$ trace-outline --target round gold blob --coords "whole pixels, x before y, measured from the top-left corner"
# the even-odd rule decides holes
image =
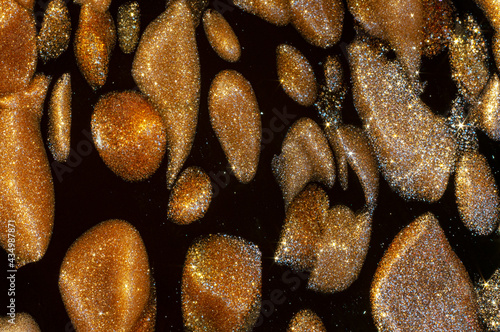
[[[288,326],[287,331],[288,332],[326,332],[326,329],[321,319],[317,315],[316,313],[309,309],[303,309],[296,313],[291,320]]]
[[[4,317],[0,317],[0,332],[41,332],[40,328],[32,316],[26,313],[22,312],[22,313],[15,313],[14,323],[11,323],[12,318],[9,316]]]

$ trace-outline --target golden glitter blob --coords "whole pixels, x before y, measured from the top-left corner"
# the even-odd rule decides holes
[[[452,0],[422,0],[423,8],[423,12],[425,23],[423,31],[424,35],[423,56],[432,57],[438,54],[446,48],[451,40],[454,19],[454,13],[455,9],[451,1]]]
[[[295,270],[310,271],[314,266],[316,259],[316,243],[320,240],[321,231],[320,224],[324,223],[325,214],[329,206],[329,202],[328,197],[322,188],[314,184],[308,184],[293,200],[290,204],[286,212],[285,222],[281,232],[279,243],[275,253],[275,260],[277,264],[289,266]]]
[[[0,157],[0,213],[0,245],[5,249],[9,249],[8,229],[15,229],[15,246],[16,268],[20,268],[26,264],[40,260],[45,253],[51,237],[54,217],[54,190],[51,173],[40,129],[40,121],[42,114],[42,109],[50,79],[43,75],[36,75],[28,86],[26,90],[0,98]]]
[[[321,319],[317,315],[316,313],[309,309],[303,309],[296,313],[291,320],[288,326],[287,332],[326,332],[326,329]]]
[[[292,19],[292,24],[309,43],[315,46],[326,48],[331,47],[339,41],[342,34],[342,30],[344,13],[344,7],[341,0],[291,0],[290,4]]]
[[[289,0],[234,0],[233,3],[238,7],[247,12],[257,16],[263,19],[272,24],[279,26],[283,26],[287,25],[290,21],[291,17]]]
[[[365,42],[358,40],[349,45],[349,57],[352,73],[354,102],[358,113],[363,122],[365,131],[372,145],[383,175],[392,188],[405,198],[433,202],[439,200],[445,191],[455,161],[456,143],[443,118],[436,115],[421,100],[418,93],[407,79],[403,69],[397,61],[389,61],[373,47]]]
[[[15,0],[1,0],[0,5],[0,75],[2,78],[0,81],[0,96],[4,94],[16,92],[25,89],[31,80],[36,68],[37,60],[36,30],[34,17],[32,12],[22,7]]]
[[[484,39],[482,35],[480,27],[471,15],[468,15],[462,20],[457,19],[449,47],[449,53],[452,76],[461,94],[469,103],[474,104],[487,82],[489,77],[487,47]]]
[[[257,246],[240,238],[219,234],[206,236],[194,243],[188,250],[184,266],[182,281],[182,308],[185,328],[189,331],[218,331],[222,332],[237,331],[251,331],[258,317],[261,306],[261,287],[262,281],[261,252]]]
[[[140,331],[133,326],[142,322],[144,313],[152,309],[147,307],[151,302],[150,297],[153,290],[151,279],[147,252],[139,232],[130,224],[121,220],[108,220],[97,225],[86,232],[77,239],[68,250],[61,265],[59,280],[59,289],[67,312],[75,329],[80,332],[91,331]]]
[[[492,139],[498,141],[500,140],[500,82],[497,73],[492,74],[477,103],[471,113],[471,117],[478,127]]]
[[[91,122],[92,137],[99,154],[107,166],[117,175],[128,181],[139,181],[150,177],[158,168],[163,158],[166,148],[166,129],[161,117],[148,100],[141,94],[131,91],[115,92],[104,95],[95,106]]]
[[[31,315],[24,313],[15,313],[14,323],[8,322],[13,320],[10,316],[0,317],[0,332],[39,332],[41,331],[38,325]]]
[[[35,0],[14,0],[22,6],[30,11],[33,11],[34,6],[35,2]]]
[[[341,64],[338,56],[327,56],[323,65],[324,74],[326,86],[330,91],[335,91],[339,89],[343,84],[343,73]]]
[[[211,123],[216,134],[235,175],[240,182],[247,183],[253,179],[256,173],[260,154],[262,130],[260,114],[257,100],[251,85],[240,73],[233,70],[225,70],[218,73],[213,80],[209,92],[208,104]]]
[[[168,217],[178,224],[182,225],[186,225],[203,218],[210,204],[212,197],[212,185],[209,177],[200,167],[189,167],[182,172],[172,190],[168,205]]]
[[[192,14],[194,22],[195,27],[198,27],[199,24],[203,14],[205,10],[208,6],[210,1],[206,0],[182,0],[186,2]],[[166,5],[167,3],[167,8],[172,3],[177,1],[179,0],[167,0]]]
[[[379,330],[386,331],[481,331],[478,320],[474,291],[466,269],[453,251],[435,217],[430,213],[426,213],[418,218],[402,230],[392,242],[378,265],[370,291],[371,295],[372,314]]]
[[[475,0],[476,4],[480,7],[481,7],[484,12],[485,15],[489,21],[492,27],[498,32],[500,31],[500,2],[497,0]]]
[[[49,114],[49,119],[48,142],[49,148],[55,160],[62,163],[66,161],[70,152],[71,116],[71,102],[72,98],[71,79],[70,72],[62,75],[56,83],[53,89],[50,101]]]
[[[394,50],[397,56],[404,68],[408,77],[412,80],[418,76],[424,39],[424,10],[422,0],[393,0],[389,1],[383,0],[347,0],[348,6],[355,19],[359,22],[364,29],[374,36],[386,40]]]
[[[480,316],[482,321],[487,328],[488,331],[498,331],[500,327],[500,269],[497,269],[493,274],[488,281],[482,281],[475,288],[477,296]]]
[[[112,17],[108,11],[104,12],[97,11],[90,5],[85,5],[81,8],[78,28],[76,32],[74,43],[74,51],[79,68],[85,78],[92,88],[95,90],[101,87],[105,84],[107,78],[109,61],[116,42],[116,32]]]
[[[500,217],[500,199],[495,180],[487,161],[485,157],[477,152],[467,152],[463,154],[458,163],[455,178],[455,194],[459,212],[462,220],[468,229],[481,235],[486,235],[490,234],[496,230]]]
[[[203,14],[203,25],[205,33],[210,44],[216,53],[223,59],[229,62],[235,62],[239,60],[241,55],[241,48],[237,37],[233,30],[229,24],[220,13],[215,10],[209,9]]]
[[[288,131],[281,148],[281,154],[273,158],[272,163],[273,173],[279,184],[282,191],[286,208],[291,201],[304,187],[308,182],[319,182],[323,184],[329,189],[333,186],[335,178],[335,168],[332,151],[331,151],[326,138],[323,132],[316,122],[308,118],[301,118],[294,123]]]
[[[75,0],[73,1],[77,4],[82,5],[82,7],[89,6],[90,6],[96,11],[103,13],[107,11],[110,5],[111,1],[112,0]]]
[[[142,36],[133,62],[132,75],[140,90],[150,98],[162,115],[166,125],[169,156],[169,162],[167,172],[167,186],[171,188],[191,149],[195,134],[198,114],[200,86],[200,67],[192,15],[188,6],[185,1],[175,1],[157,18],[149,24]]]
[[[37,39],[38,50],[41,58],[44,62],[57,58],[68,48],[71,35],[71,20],[68,9],[64,0],[52,0],[49,4],[44,15],[42,26]]]
[[[138,1],[131,1],[121,5],[118,10],[117,27],[119,46],[124,53],[128,54],[132,53],[135,49],[139,40],[140,28],[140,9]]]

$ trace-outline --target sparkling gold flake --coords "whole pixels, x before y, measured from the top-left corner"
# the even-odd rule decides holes
[[[182,0],[186,2],[191,12],[194,22],[195,27],[198,27],[199,24],[203,14],[205,10],[208,6],[210,1],[206,0]],[[172,3],[173,3],[179,0],[167,0],[166,5],[167,3],[167,7]]]
[[[38,325],[31,315],[24,313],[16,313],[15,315],[14,324],[8,321],[11,320],[11,316],[0,317],[0,331],[5,332],[39,332],[41,331]]]
[[[453,251],[435,217],[430,213],[426,213],[418,218],[400,232],[392,242],[379,264],[371,288],[371,302],[374,319],[379,330],[388,331],[481,331],[477,317],[477,308],[474,291],[466,269]]]
[[[454,22],[454,7],[451,0],[422,0],[424,20],[425,22],[423,33],[424,31],[424,41],[423,54],[428,57],[432,57],[438,54],[446,48],[451,40]]]
[[[160,115],[146,98],[138,93],[130,91],[109,93],[101,98],[94,108],[91,126],[93,139],[99,154],[105,163],[111,170],[124,179],[130,181],[139,181],[150,177],[158,168],[163,158],[166,147],[166,133],[165,126]]]
[[[48,140],[49,148],[55,160],[62,163],[66,161],[69,155],[70,151],[71,123],[71,102],[72,98],[71,77],[69,73],[67,73],[62,75],[56,83],[52,92],[49,110],[49,127]]]
[[[489,280],[480,282],[476,287],[476,291],[479,308],[479,313],[482,321],[487,328],[488,331],[498,331],[500,327],[500,269],[497,269],[490,278]]]
[[[212,185],[209,177],[200,167],[190,167],[182,172],[172,190],[168,206],[168,217],[178,224],[186,225],[203,218],[210,204],[212,197]]]
[[[272,24],[279,26],[283,26],[288,24],[291,18],[290,7],[289,0],[234,0],[234,4],[238,7],[247,12],[257,16],[263,19]]]
[[[139,232],[130,224],[121,220],[109,220],[99,224],[86,232],[77,239],[68,250],[61,265],[59,280],[59,289],[67,312],[76,331],[139,331],[130,328],[142,320],[144,312],[149,310],[150,296],[154,288],[151,284],[151,279],[147,252]]]
[[[194,243],[188,250],[184,266],[182,281],[182,308],[185,328],[190,331],[219,331],[223,332],[236,331],[251,331],[258,317],[261,305],[261,286],[262,282],[261,253],[257,246],[240,238],[219,234],[206,236]]]
[[[291,320],[288,326],[287,332],[326,332],[326,329],[321,319],[317,315],[316,313],[309,309],[303,309],[296,313]]]
[[[261,140],[262,132],[261,121],[258,103],[251,85],[240,73],[233,70],[224,70],[216,75],[212,82],[209,93],[208,105],[211,123],[216,134],[235,175],[241,183],[248,183],[253,179],[256,173],[261,149]]]
[[[131,1],[121,5],[118,10],[117,27],[119,46],[123,52],[127,54],[132,53],[135,49],[139,40],[140,28],[140,9],[138,1]]]
[[[81,5],[83,7],[87,5],[92,7],[95,10],[102,13],[106,12],[110,6],[111,0],[74,0],[75,3]]]
[[[166,124],[169,156],[169,162],[167,172],[167,184],[170,189],[173,185],[175,180],[190,152],[196,130],[199,103],[200,83],[200,70],[192,14],[185,1],[174,1],[169,6],[166,11],[149,24],[142,36],[133,62],[132,75],[139,88],[150,98],[160,112]]]
[[[497,73],[492,74],[479,99],[476,105],[472,110],[471,117],[479,128],[488,135],[489,138],[498,141],[500,140],[500,82]]]
[[[205,10],[203,17],[203,25],[205,33],[210,44],[216,53],[223,59],[229,62],[235,62],[239,60],[241,55],[241,48],[237,37],[233,30],[229,24],[220,13],[212,9]]]
[[[66,51],[69,45],[71,34],[71,20],[68,9],[64,0],[52,0],[47,7],[40,32],[39,32],[37,41],[38,49],[41,59],[45,62],[49,60],[58,58],[62,53]]]
[[[15,228],[15,243],[16,269],[28,263],[40,260],[46,252],[51,237],[54,217],[54,190],[51,173],[40,129],[40,121],[42,114],[42,109],[50,79],[43,75],[36,75],[29,85],[26,90],[0,98],[0,157],[0,212],[0,244],[4,249],[8,249],[8,228]],[[9,225],[9,221],[14,221],[14,225]]]

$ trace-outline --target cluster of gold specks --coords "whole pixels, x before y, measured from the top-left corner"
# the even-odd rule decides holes
[[[72,98],[71,77],[69,73],[67,73],[62,75],[56,83],[52,92],[49,110],[49,127],[48,138],[49,148],[55,160],[62,163],[66,161],[69,155],[70,150],[71,116],[71,102]]]
[[[37,38],[38,49],[41,59],[45,62],[51,59],[57,58],[68,48],[71,34],[71,20],[68,9],[64,0],[52,0],[49,4],[44,15],[42,26]]]
[[[196,130],[199,104],[200,82],[200,68],[193,21],[191,12],[185,1],[174,1],[168,7],[166,11],[149,24],[142,36],[133,62],[132,75],[140,90],[150,98],[160,112],[166,124],[169,158],[167,173],[167,184],[170,189],[173,185],[175,180],[190,152]]]
[[[496,230],[500,217],[500,199],[497,186],[491,170],[485,157],[477,152],[468,152],[463,154],[458,163],[455,178],[455,193],[459,212],[462,220],[468,229],[479,234],[484,235],[490,234]]]
[[[349,47],[349,58],[352,74],[354,103],[375,154],[384,177],[393,189],[406,199],[413,199],[433,202],[441,198],[447,186],[448,180],[454,164],[457,145],[444,119],[436,115],[423,103],[413,85],[407,78],[401,65],[396,61],[390,61],[373,46],[363,41],[356,40]]]
[[[294,123],[289,130],[282,144],[280,155],[273,158],[272,165],[274,175],[278,182],[282,191],[286,208],[292,200],[304,187],[308,183],[313,181],[323,183],[328,189],[333,186],[335,178],[335,166],[332,152],[328,144],[328,141],[320,127],[314,121],[309,118],[301,118]]]
[[[195,27],[198,27],[199,24],[203,14],[205,10],[208,6],[210,1],[206,0],[182,0],[186,2],[192,14],[192,15],[194,22]],[[179,0],[167,0],[166,5],[167,3],[167,7],[172,3],[177,1]]]
[[[283,26],[287,25],[290,21],[291,17],[289,0],[234,0],[234,4],[238,7],[245,11],[255,15],[263,19],[272,24],[279,26]]]
[[[293,25],[308,42],[313,45],[324,48],[331,47],[339,41],[342,34],[344,11],[344,7],[341,0],[291,0],[290,5]]]
[[[67,252],[61,266],[59,278],[59,288],[65,307],[74,327],[78,331],[131,331],[131,327],[141,320],[145,310],[149,310],[151,291],[152,286],[147,252],[139,232],[130,224],[121,220],[109,220],[99,224],[86,232],[75,241]]]
[[[84,6],[88,5],[90,6],[95,10],[102,13],[106,12],[110,6],[111,0],[73,0],[78,4]]]
[[[16,313],[13,324],[9,320],[13,319],[9,316],[4,317],[0,317],[0,331],[5,332],[39,332],[41,331],[38,325],[31,315],[24,313]]]
[[[342,66],[340,62],[339,56],[327,56],[323,65],[323,69],[326,87],[331,91],[337,91],[342,87],[343,83],[343,71]]]
[[[287,332],[306,332],[304,331],[313,332],[326,332],[326,329],[321,319],[317,315],[316,313],[309,309],[303,309],[296,313],[291,320],[288,326]]]
[[[497,32],[500,31],[500,2],[496,0],[475,0],[476,4],[480,7],[481,7],[484,12],[485,15],[489,21],[491,25]]]
[[[321,234],[321,230],[320,226],[323,222],[324,217],[329,205],[328,197],[322,188],[314,184],[310,184],[294,198],[287,209],[285,223],[282,229],[280,239],[275,254],[275,259],[276,263],[289,266],[295,270],[309,271],[313,268],[316,258],[316,244],[319,240]]]
[[[486,43],[482,35],[480,27],[471,15],[467,15],[464,19],[457,19],[455,25],[451,41],[449,45],[449,53],[452,76],[458,87],[459,91],[469,103],[473,104],[480,94],[487,82],[489,77],[488,62],[487,64],[488,55]]]
[[[261,305],[261,287],[262,281],[261,252],[257,246],[243,239],[227,235],[218,234],[205,237],[197,241],[189,248],[184,265],[182,281],[182,308],[185,328],[190,331],[219,331],[223,332],[236,331],[251,331],[258,317]]]
[[[203,218],[210,204],[212,197],[212,185],[209,177],[200,167],[190,167],[182,172],[172,190],[168,206],[168,217],[178,224],[182,225],[186,225]]]
[[[500,81],[497,74],[495,73],[491,75],[491,76],[471,114],[472,118],[478,127],[487,134],[489,138],[499,141],[500,139]]]
[[[294,47],[286,44],[282,44],[277,47],[276,53],[277,57],[277,68],[278,78],[282,87],[289,97],[298,103],[304,106],[311,106],[316,99],[318,90],[314,72],[309,62],[301,52]]]
[[[425,24],[424,25],[424,39],[423,56],[432,57],[438,54],[446,48],[450,42],[453,29],[454,15],[455,8],[450,0],[423,0],[423,12]]]
[[[216,53],[223,59],[229,62],[235,62],[239,60],[241,55],[241,48],[237,37],[233,30],[229,24],[220,13],[209,8],[203,15],[203,25],[205,33],[210,44]]]
[[[479,309],[479,313],[482,321],[487,328],[488,331],[498,331],[500,327],[500,269],[497,269],[490,278],[488,281],[482,281],[475,287]]]
[[[37,60],[36,30],[34,18],[32,12],[24,8],[14,0],[2,0],[0,3],[0,11],[1,15],[0,20],[0,75],[2,78],[0,81],[0,96],[4,94],[16,92],[25,88],[31,80],[36,68]]]
[[[457,143],[457,160],[461,155],[461,154],[467,151],[474,151],[478,149],[479,145],[478,139],[476,133],[476,125],[471,121],[471,117],[466,112],[466,103],[463,97],[459,95],[453,101],[451,110],[446,122],[455,138]]]
[[[101,98],[95,106],[91,122],[92,137],[99,154],[107,166],[116,174],[128,181],[139,181],[150,177],[158,168],[163,158],[166,148],[166,129],[161,117],[148,100],[141,94],[130,91],[109,93]]]
[[[40,122],[44,102],[50,79],[43,75],[36,75],[28,86],[26,90],[0,98],[0,157],[0,212],[0,244],[3,248],[8,249],[8,228],[14,227],[8,225],[8,221],[15,221],[16,241],[15,251],[17,268],[31,262],[35,262],[41,259],[45,253],[51,237],[54,217],[54,191],[51,173],[40,129]]]
[[[119,46],[123,52],[127,54],[132,53],[135,49],[139,40],[140,28],[140,9],[138,1],[131,1],[121,5],[118,10],[117,27]]]
[[[372,312],[375,322],[379,330],[386,331],[480,331],[476,301],[473,287],[465,268],[460,260],[453,251],[435,217],[430,213],[426,213],[418,218],[400,232],[392,242],[379,263],[370,289]]]
[[[240,73],[233,70],[225,70],[218,73],[213,80],[209,92],[208,105],[211,124],[216,134],[235,175],[240,182],[247,183],[253,179],[256,173],[260,154],[262,130],[260,114],[257,100],[251,85]]]

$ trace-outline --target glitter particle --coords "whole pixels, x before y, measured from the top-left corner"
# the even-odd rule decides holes
[[[237,37],[233,30],[229,24],[220,13],[209,8],[203,15],[203,25],[205,33],[210,44],[216,53],[223,59],[229,62],[236,62],[240,59],[241,53],[241,48]]]
[[[303,309],[296,313],[291,320],[287,328],[287,332],[301,332],[305,331],[312,332],[326,332],[326,329],[321,319],[317,315],[316,313],[309,309]]]
[[[71,122],[71,102],[72,98],[71,77],[69,73],[67,73],[62,75],[56,83],[53,89],[50,101],[49,112],[49,119],[48,142],[49,148],[55,160],[62,163],[66,162],[70,152]]]
[[[247,12],[257,16],[267,21],[272,24],[279,26],[284,26],[288,24],[291,18],[290,7],[289,0],[234,0],[234,4],[241,9]]]
[[[5,332],[41,332],[41,331],[38,325],[31,315],[24,313],[15,313],[15,323],[10,323],[11,317],[8,316],[4,317],[0,317],[0,331]]]
[[[49,60],[58,58],[62,53],[66,51],[69,45],[71,34],[71,20],[68,9],[64,0],[52,0],[49,4],[44,15],[42,26],[37,39],[38,50],[41,58],[45,63]]]
[[[117,25],[118,39],[120,48],[125,54],[129,54],[133,52],[138,44],[140,31],[140,9],[138,1],[132,1],[121,5],[118,10]]]

